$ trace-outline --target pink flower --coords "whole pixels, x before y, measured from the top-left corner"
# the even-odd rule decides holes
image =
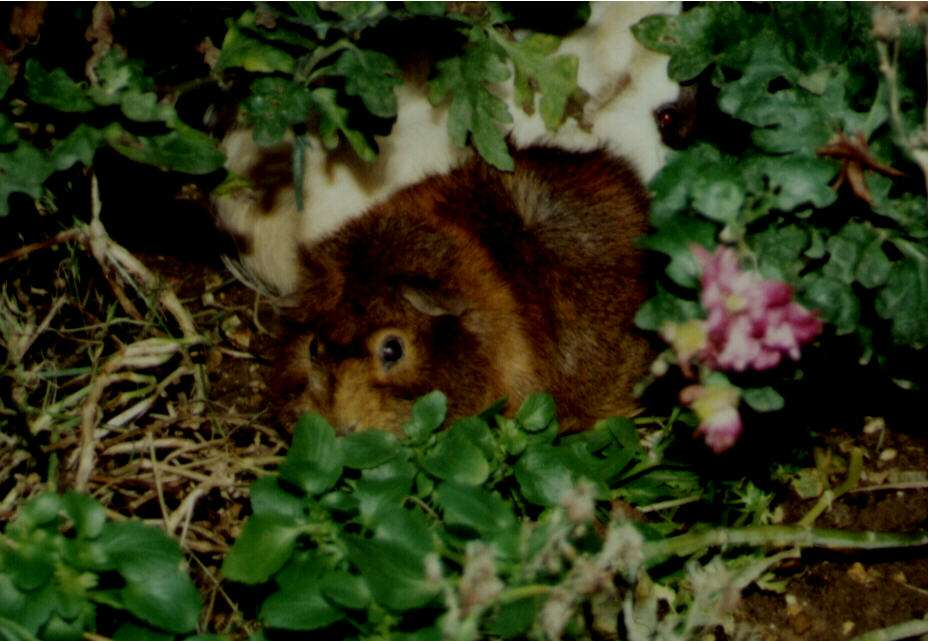
[[[765,370],[780,364],[784,353],[794,360],[799,358],[801,346],[811,341],[821,332],[822,323],[813,313],[793,301],[793,293],[789,285],[780,281],[763,279],[758,273],[741,270],[736,253],[730,248],[721,246],[712,254],[696,244],[691,248],[703,268],[701,302],[708,315],[706,323],[707,343],[699,355],[701,359],[714,368],[741,371],[748,369]]]
[[[692,407],[700,421],[697,433],[703,435],[708,446],[717,453],[729,449],[737,440],[742,430],[742,422],[737,409],[740,395],[738,388],[717,383],[710,383],[706,385],[692,385],[683,389],[680,394],[681,402]]]

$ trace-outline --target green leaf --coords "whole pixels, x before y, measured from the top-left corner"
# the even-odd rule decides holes
[[[539,596],[532,598],[526,598],[500,604],[488,622],[486,630],[489,634],[505,639],[526,635],[537,616],[542,604],[542,600]]]
[[[251,95],[243,101],[242,106],[249,121],[254,127],[254,139],[260,145],[268,146],[280,142],[291,125],[306,122],[312,107],[312,101],[309,91],[304,87],[288,79],[273,77],[266,77],[254,81],[251,86]]]
[[[837,199],[837,193],[829,186],[837,171],[837,164],[833,161],[820,158],[796,156],[764,157],[756,165],[768,180],[768,188],[774,196],[773,206],[782,211],[790,211],[802,205],[811,204],[818,208],[827,207]]]
[[[748,405],[753,409],[759,412],[768,412],[780,410],[784,407],[784,399],[774,388],[767,386],[768,387],[742,389],[741,396]]]
[[[422,555],[434,547],[433,536],[428,520],[423,512],[417,509],[406,509],[400,508],[381,512],[373,525],[375,538],[382,541],[393,543],[406,548],[411,552]]]
[[[312,28],[319,39],[325,39],[332,22],[324,19],[320,16],[314,3],[308,2],[289,2],[288,5],[292,11],[296,14],[295,21],[308,26]]]
[[[199,594],[190,578],[180,570],[178,564],[166,564],[159,558],[139,558],[130,566],[124,567],[122,572],[127,584],[122,591],[122,597],[127,610],[140,619],[161,629],[177,633],[191,632],[196,629],[197,623],[202,605]]]
[[[294,70],[294,59],[288,53],[274,46],[263,43],[246,35],[230,20],[227,24],[228,29],[223,41],[217,68],[223,69],[240,67],[250,72],[264,73],[279,72],[287,74],[292,74]]]
[[[681,216],[671,225],[667,225],[654,233],[639,240],[639,245],[644,248],[653,250],[669,255],[671,260],[666,270],[668,275],[676,284],[689,288],[696,288],[701,274],[701,268],[692,250],[694,243],[709,249],[715,246],[716,225],[708,221]]]
[[[422,442],[443,423],[447,412],[447,397],[440,391],[436,390],[418,399],[413,405],[411,418],[403,427],[405,433],[415,443]]]
[[[669,293],[664,287],[657,282],[656,286],[657,294],[646,301],[638,311],[634,321],[636,326],[645,330],[658,331],[668,322],[680,323],[702,316],[702,308],[698,302],[679,298]]]
[[[839,334],[845,334],[854,331],[857,327],[860,315],[860,305],[858,299],[853,290],[848,284],[829,277],[810,274],[803,279],[803,297],[808,306],[821,311],[823,319],[834,325]]]
[[[222,567],[223,575],[232,580],[250,584],[256,584],[266,581],[285,564],[292,554],[301,531],[300,525],[292,520],[275,515],[256,515],[250,517],[246,522],[242,532],[225,558]]]
[[[507,147],[501,126],[512,122],[512,117],[505,103],[489,90],[489,85],[507,80],[510,72],[507,66],[476,26],[471,33],[472,41],[462,56],[442,60],[437,65],[437,73],[429,83],[429,101],[436,106],[450,96],[451,100],[448,122],[449,135],[453,143],[459,147],[466,146],[468,134],[479,153],[489,164],[501,170],[510,171],[515,167]]]
[[[543,121],[548,131],[556,131],[564,120],[568,100],[578,89],[577,82],[578,58],[573,55],[553,55],[560,45],[560,38],[549,34],[534,33],[517,42],[510,41],[493,29],[494,41],[504,49],[515,65],[515,80],[516,98],[524,111],[529,114],[534,113],[535,89],[541,94],[540,109]]]
[[[399,455],[401,447],[395,436],[389,433],[376,430],[363,430],[339,439],[339,443],[345,467],[356,469],[363,469],[372,468],[382,464]]]
[[[877,237],[864,249],[857,267],[855,277],[864,287],[871,289],[884,285],[891,273],[892,265],[883,248],[883,241],[882,237]]]
[[[66,170],[79,161],[87,167],[91,167],[96,150],[104,144],[104,136],[102,131],[84,124],[80,124],[64,139],[54,145],[51,154],[51,160],[57,170]]]
[[[898,345],[920,348],[928,344],[928,256],[923,249],[908,241],[895,241],[897,246],[905,254],[905,259],[894,263],[884,286],[877,297],[876,310],[880,316],[892,322],[892,337]]]
[[[373,162],[377,157],[377,152],[365,136],[361,132],[350,127],[348,123],[349,117],[349,111],[337,103],[335,90],[330,88],[318,88],[310,92],[314,108],[320,116],[319,133],[325,148],[333,151],[338,145],[338,132],[340,131],[358,157],[367,162]]]
[[[303,574],[290,585],[276,592],[266,599],[262,605],[259,616],[264,623],[271,628],[290,630],[313,630],[325,627],[345,618],[345,614],[333,606],[323,597],[319,581],[320,577],[315,574]]]
[[[482,451],[464,437],[449,432],[440,436],[436,444],[422,460],[422,467],[431,474],[439,479],[453,481],[461,484],[474,486],[482,484],[488,477],[490,473],[490,466]]]
[[[771,227],[759,233],[753,235],[750,240],[752,249],[759,260],[761,273],[767,277],[791,282],[797,279],[805,264],[801,257],[809,244],[809,234],[805,229],[796,225],[788,225],[783,227]]]
[[[515,418],[527,432],[540,432],[550,425],[555,418],[556,409],[553,397],[548,393],[533,393],[524,402],[518,411]]]
[[[316,414],[304,414],[298,421],[294,429],[293,442],[279,471],[281,478],[291,483],[311,495],[321,494],[334,486],[342,473],[342,455],[337,443],[334,430],[323,417]]]
[[[515,528],[516,520],[510,505],[494,493],[478,488],[458,485],[451,482],[444,482],[438,488],[435,494],[438,505],[443,509],[443,521],[450,526],[461,526],[469,528],[486,537]]]
[[[344,51],[334,64],[334,72],[345,77],[345,89],[348,95],[360,97],[369,112],[381,118],[390,118],[396,115],[397,105],[394,88],[403,83],[401,71],[391,57],[377,51],[352,48]]]
[[[691,184],[692,203],[695,210],[701,213],[709,219],[725,223],[734,222],[738,217],[745,199],[745,191],[741,183],[741,177],[736,167],[726,163],[720,163],[704,168]]]
[[[523,495],[529,502],[546,507],[550,507],[558,504],[564,494],[573,487],[574,480],[570,469],[565,461],[563,453],[556,448],[549,446],[536,446],[527,450],[518,461],[515,467],[515,475]]]
[[[862,224],[856,223],[848,223],[835,235],[830,237],[826,244],[830,257],[823,270],[825,275],[849,284],[855,281],[859,261],[864,250],[872,241],[874,237],[872,229]]]
[[[175,130],[167,134],[148,137],[138,137],[122,129],[118,124],[110,125],[104,132],[107,143],[118,152],[129,159],[158,167],[165,170],[174,170],[191,174],[207,174],[223,166],[224,158],[214,139],[194,129],[178,123]]]
[[[336,570],[326,573],[319,581],[319,588],[325,597],[339,606],[345,608],[359,610],[365,609],[370,602],[371,598],[370,590],[362,578],[343,571]]]
[[[92,539],[97,537],[102,533],[106,520],[106,515],[102,506],[96,501],[90,497],[70,490],[62,498],[62,506],[65,512],[74,523],[77,537],[83,539]]]
[[[446,2],[426,0],[421,1],[415,0],[405,0],[404,7],[409,13],[413,15],[435,17],[439,17],[445,15],[446,9]]]
[[[263,477],[252,483],[249,491],[252,510],[255,515],[269,515],[276,516],[293,521],[298,521],[305,517],[305,507],[303,499],[288,491],[280,485],[276,477]]]
[[[55,69],[49,73],[35,58],[30,58],[26,61],[24,74],[27,85],[26,93],[30,100],[51,107],[60,111],[81,113],[92,110],[95,106],[92,100],[87,96],[83,87],[69,77],[63,69]]]
[[[16,128],[6,115],[0,113],[0,146],[10,145],[19,139],[19,135]]]
[[[25,142],[20,142],[12,152],[0,153],[0,217],[8,215],[8,197],[13,193],[24,193],[36,200],[42,195],[42,186],[44,182],[54,171],[55,167],[42,152]]]
[[[344,538],[349,552],[348,560],[359,569],[376,601],[388,609],[402,612],[424,606],[437,596],[440,587],[426,580],[424,575],[423,554],[414,554],[407,549],[394,543],[376,540],[370,540],[352,536]]]

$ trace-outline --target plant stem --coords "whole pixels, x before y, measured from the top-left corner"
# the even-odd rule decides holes
[[[858,486],[863,465],[863,450],[859,448],[854,448],[851,453],[848,470],[848,474],[844,482],[835,488],[826,490],[819,499],[816,504],[797,524],[803,527],[810,527],[825,510],[829,508],[834,500]]]
[[[713,547],[738,546],[797,547],[815,547],[835,549],[879,549],[912,547],[928,545],[928,533],[915,534],[886,533],[869,531],[855,532],[834,529],[812,528],[790,525],[767,525],[742,528],[720,528],[694,533],[689,533],[665,539],[645,542],[643,553],[646,565],[653,565],[671,556],[686,556]]]

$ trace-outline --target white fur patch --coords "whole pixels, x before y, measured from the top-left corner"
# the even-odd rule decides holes
[[[349,154],[327,155],[320,141],[312,137],[303,180],[304,212],[297,212],[292,188],[279,190],[270,212],[260,212],[252,198],[242,195],[216,197],[215,204],[220,223],[231,232],[249,239],[250,253],[240,256],[247,271],[283,295],[295,290],[298,273],[297,250],[300,243],[311,243],[328,234],[375,203],[429,175],[449,171],[472,152],[454,147],[447,133],[447,107],[435,109],[428,103],[425,87],[408,82],[397,89],[398,117],[389,137],[376,137],[380,150],[378,161],[369,165]],[[514,103],[512,83],[497,89],[500,96],[509,104],[514,120],[511,136],[520,147],[543,141],[576,151],[603,145],[629,160],[646,182],[661,168],[666,154],[653,115],[654,108],[677,98],[678,86],[666,77],[667,57],[644,49],[633,37],[629,28],[646,15],[679,12],[679,3],[616,3],[592,2],[590,23],[564,39],[558,53],[573,53],[580,58],[578,83],[592,96],[585,107],[585,120],[593,125],[590,132],[583,131],[571,118],[554,135],[546,131],[539,114],[527,115]],[[230,170],[243,175],[259,160],[259,150],[248,130],[235,130],[223,142]]]

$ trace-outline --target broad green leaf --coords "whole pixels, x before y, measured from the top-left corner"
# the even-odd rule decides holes
[[[550,425],[555,418],[556,409],[553,397],[548,393],[533,393],[524,402],[518,411],[515,418],[520,425],[528,432],[540,432]]]
[[[370,602],[371,598],[370,590],[362,578],[343,571],[329,571],[319,579],[319,588],[324,596],[333,603],[340,607],[357,610],[365,609]]]
[[[683,287],[696,288],[702,271],[692,249],[694,243],[710,250],[714,245],[717,227],[714,223],[696,218],[680,216],[672,225],[667,225],[654,233],[639,240],[639,245],[644,248],[653,250],[669,255],[671,260],[666,270],[672,280]]]
[[[401,509],[406,497],[410,494],[412,479],[405,477],[376,480],[362,478],[357,483],[354,496],[358,501],[358,509],[362,523],[368,527],[373,527],[383,513],[394,511]]]
[[[442,392],[436,390],[416,400],[413,406],[411,418],[403,427],[405,433],[414,442],[422,442],[443,423],[447,412],[447,399]]]
[[[471,33],[471,43],[462,56],[442,60],[437,65],[437,73],[429,83],[429,100],[436,107],[450,96],[451,102],[448,121],[448,130],[452,142],[459,147],[465,146],[469,135],[478,152],[488,163],[501,170],[511,171],[514,167],[513,160],[509,154],[501,126],[513,122],[505,102],[490,92],[488,85],[505,81],[509,76],[509,69],[478,29],[474,28]]]
[[[434,545],[432,532],[425,514],[417,509],[409,509],[399,508],[388,511],[382,511],[377,517],[373,526],[375,539],[396,544],[403,547],[416,554],[422,554],[432,549]]]
[[[222,570],[224,576],[232,580],[250,584],[256,584],[266,581],[285,564],[292,554],[301,531],[300,524],[281,516],[268,514],[251,516],[246,522],[242,532],[224,559]]]
[[[105,137],[108,144],[121,154],[132,160],[158,167],[165,170],[174,170],[191,174],[207,174],[223,166],[224,158],[214,139],[194,129],[178,123],[174,131],[167,134],[148,137],[138,137],[122,129],[118,124],[110,125],[105,131]]]
[[[403,83],[401,71],[391,57],[377,51],[352,48],[344,51],[334,65],[334,71],[345,78],[345,89],[348,95],[360,97],[369,112],[381,118],[389,118],[396,115],[397,105],[394,88]]]
[[[865,248],[857,265],[855,277],[862,285],[870,289],[883,285],[888,278],[892,268],[892,264],[888,258],[883,248],[883,238],[879,235]]]
[[[281,72],[287,74],[292,74],[294,70],[294,58],[283,50],[250,37],[240,30],[232,21],[227,21],[228,29],[222,44],[218,65],[220,69],[240,67],[247,71],[261,73]]]
[[[691,191],[693,208],[709,219],[725,223],[734,222],[738,217],[745,199],[745,193],[737,167],[727,163],[719,163],[709,167],[704,167],[691,183]]]
[[[303,499],[284,489],[275,477],[262,477],[251,484],[249,492],[252,510],[255,515],[271,515],[294,521],[300,521],[305,515],[305,505]]]
[[[294,438],[285,460],[279,470],[281,478],[291,483],[311,495],[321,494],[334,486],[342,473],[342,455],[337,443],[334,430],[325,419],[316,414],[304,414],[298,421],[294,429]]]
[[[0,145],[10,145],[19,139],[19,135],[14,125],[5,114],[0,113]]]
[[[191,632],[196,629],[197,623],[202,605],[200,596],[191,580],[180,568],[178,564],[167,564],[156,558],[139,558],[132,565],[121,569],[127,585],[122,590],[123,601],[128,611],[140,619],[158,628],[177,633]]]
[[[501,532],[515,528],[516,522],[511,506],[497,495],[480,488],[464,486],[449,482],[445,482],[438,487],[435,494],[438,505],[443,509],[443,520],[446,525],[467,527],[486,537],[490,537]]]
[[[346,537],[345,542],[348,549],[348,560],[359,569],[376,601],[388,609],[401,612],[424,606],[438,595],[439,586],[428,582],[424,575],[423,554],[414,554],[407,549],[394,543],[357,537]]]
[[[26,93],[30,100],[51,107],[60,111],[81,113],[92,110],[95,106],[93,102],[86,94],[85,90],[81,85],[70,78],[63,69],[58,68],[49,72],[34,58],[29,58],[25,65],[25,78],[27,85]]]
[[[447,6],[445,2],[429,0],[424,0],[420,1],[414,0],[407,0],[403,3],[405,9],[412,15],[439,17],[445,14]]]
[[[97,149],[104,144],[104,136],[102,131],[84,124],[80,124],[65,138],[54,145],[51,152],[51,160],[57,170],[66,170],[79,161],[87,167],[91,166]]]
[[[345,467],[357,469],[366,469],[378,466],[397,456],[401,450],[401,446],[394,435],[385,432],[374,430],[358,431],[340,439],[338,443],[341,450]]]
[[[741,396],[748,405],[753,409],[759,412],[767,412],[781,410],[784,406],[784,399],[773,387],[765,386],[767,387],[742,389]]]
[[[476,486],[482,484],[488,477],[490,473],[489,463],[479,448],[472,443],[463,438],[449,434],[441,435],[435,446],[425,457],[422,462],[422,467],[431,474],[439,479],[452,481],[466,485]]]
[[[489,621],[486,630],[489,634],[505,639],[516,637],[521,637],[527,634],[538,614],[543,602],[541,597],[530,597],[499,604]]]
[[[241,103],[248,119],[254,127],[254,139],[260,145],[272,145],[281,142],[289,126],[307,121],[312,105],[312,100],[309,91],[304,87],[288,79],[273,77],[265,77],[254,81],[251,86],[251,95]]]
[[[287,3],[291,10],[296,14],[295,21],[308,26],[312,28],[319,39],[325,39],[332,22],[324,19],[320,16],[314,3],[297,1]]]
[[[894,263],[885,284],[877,297],[876,308],[878,315],[892,322],[892,337],[898,345],[920,348],[928,344],[928,252],[912,243],[903,241],[895,241],[906,258]]]
[[[286,582],[281,582],[281,588],[264,601],[259,614],[260,618],[268,627],[289,630],[312,630],[324,627],[345,618],[344,613],[334,607],[323,597],[320,584],[321,574],[320,569],[310,570],[304,569],[291,575]]]
[[[849,285],[855,281],[857,272],[858,264],[865,249],[873,241],[874,235],[872,229],[862,224],[856,223],[848,223],[835,235],[830,237],[826,244],[830,257],[823,269],[825,275],[838,280]]]
[[[31,499],[24,505],[16,522],[17,525],[27,529],[31,529],[37,526],[49,524],[58,519],[59,513],[63,507],[63,498],[54,492],[46,491]]]
[[[797,279],[806,262],[801,258],[809,243],[809,235],[805,228],[794,225],[789,225],[782,227],[776,227],[772,226],[761,232],[754,234],[750,239],[750,246],[759,260],[759,267],[762,274],[767,277],[792,282]]]
[[[653,331],[658,331],[668,322],[678,323],[697,318],[702,317],[702,308],[698,302],[679,298],[669,292],[658,282],[656,286],[657,293],[643,304],[635,316],[635,323],[638,328]]]
[[[837,171],[837,163],[826,159],[796,156],[764,157],[753,165],[767,178],[767,187],[774,196],[772,206],[782,211],[790,211],[801,205],[811,204],[818,208],[823,208],[833,203],[837,197],[836,191],[829,186]]]
[[[62,496],[62,506],[65,512],[74,523],[77,537],[83,539],[90,539],[98,537],[102,533],[106,520],[106,515],[102,506],[96,501],[90,497],[70,490]]]
[[[852,288],[848,284],[826,276],[811,274],[803,279],[802,286],[802,294],[808,307],[820,310],[824,320],[834,325],[839,334],[846,334],[855,330],[859,322],[860,314],[860,306],[859,301]]]
[[[375,149],[363,133],[349,126],[349,111],[337,103],[335,90],[330,88],[318,88],[310,92],[314,108],[320,116],[319,133],[324,146],[329,150],[335,149],[338,145],[338,132],[342,133],[358,157],[367,162],[373,162],[378,157]]]
[[[527,449],[518,461],[515,467],[515,475],[521,490],[526,499],[532,503],[546,507],[550,507],[558,504],[565,493],[573,487],[574,481],[572,473],[565,460],[564,453],[552,446],[538,446]]]
[[[578,59],[575,55],[553,55],[560,45],[560,39],[552,35],[541,33],[534,33],[518,41],[511,41],[501,36],[497,31],[493,29],[494,41],[503,48],[514,64],[516,97],[524,112],[534,114],[535,94],[536,89],[541,95],[540,113],[548,131],[556,131],[564,120],[568,100],[578,89],[577,81]]]
[[[0,152],[0,217],[7,215],[8,211],[8,198],[13,193],[24,193],[34,199],[41,197],[43,183],[55,170],[53,163],[49,161],[45,154],[27,143],[21,141],[12,152]]]

